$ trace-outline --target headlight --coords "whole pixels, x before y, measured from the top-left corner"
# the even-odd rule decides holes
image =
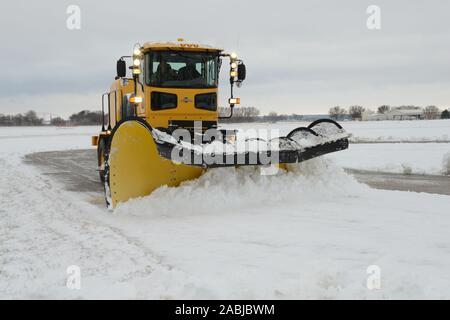
[[[240,98],[230,98],[229,100],[229,104],[240,104]]]
[[[136,103],[142,103],[142,97],[138,96],[133,96],[131,97],[130,98],[130,102],[138,104]]]

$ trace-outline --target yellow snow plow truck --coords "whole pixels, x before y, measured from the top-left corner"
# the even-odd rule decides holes
[[[108,206],[113,207],[129,199],[147,195],[160,186],[177,186],[184,181],[197,178],[210,168],[230,166],[258,165],[286,167],[284,163],[296,163],[328,153],[346,149],[348,145],[348,135],[339,124],[329,119],[316,120],[308,126],[294,129],[286,136],[278,136],[268,140],[257,137],[239,138],[239,131],[220,128],[218,121],[232,116],[234,106],[240,103],[240,99],[234,96],[234,87],[240,87],[246,76],[246,65],[233,53],[226,53],[223,49],[187,42],[179,38],[175,43],[154,43],[136,44],[131,56],[122,56],[117,62],[117,75],[108,92],[102,95],[102,108],[103,120],[101,132],[92,138],[92,144],[97,147],[99,173],[105,188],[105,198]],[[224,60],[229,61],[229,81],[231,89],[228,114],[220,117],[218,106],[218,92],[219,72]]]

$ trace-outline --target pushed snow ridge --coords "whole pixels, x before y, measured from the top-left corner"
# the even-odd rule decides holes
[[[251,166],[234,168],[224,168],[210,169],[198,179],[182,183],[179,187],[173,188],[164,186],[154,191],[151,195],[137,199],[130,200],[117,206],[115,213],[120,214],[152,215],[171,216],[197,214],[219,214],[223,210],[228,210],[232,208],[253,207],[262,205],[271,206],[294,199],[298,200],[304,198],[305,202],[324,197],[335,197],[339,195],[358,193],[360,189],[364,189],[365,185],[360,185],[354,178],[348,175],[340,168],[334,165],[332,161],[325,158],[316,158],[303,163],[288,165],[288,171],[272,167],[268,169],[271,174],[265,174],[265,168]]]

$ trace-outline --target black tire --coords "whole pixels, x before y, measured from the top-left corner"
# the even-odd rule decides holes
[[[107,153],[105,159],[105,168],[103,178],[104,196],[106,207],[110,209],[111,207],[111,196],[109,178],[109,163],[108,156],[109,158],[109,153]]]
[[[102,138],[104,139],[100,139],[97,150],[98,162],[98,169],[100,181],[103,183],[105,182],[105,166],[106,160],[108,153],[108,148],[106,139]]]

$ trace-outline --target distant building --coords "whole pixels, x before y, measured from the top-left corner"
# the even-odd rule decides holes
[[[423,119],[424,117],[424,112],[422,108],[401,109],[399,107],[398,109],[394,109],[389,112],[388,111],[388,116],[393,118],[390,120],[416,120]]]
[[[364,112],[362,116],[362,120],[367,121],[371,121],[394,120],[419,120],[424,118],[424,113],[422,108],[409,108],[402,107],[398,108],[394,108],[384,114]]]

